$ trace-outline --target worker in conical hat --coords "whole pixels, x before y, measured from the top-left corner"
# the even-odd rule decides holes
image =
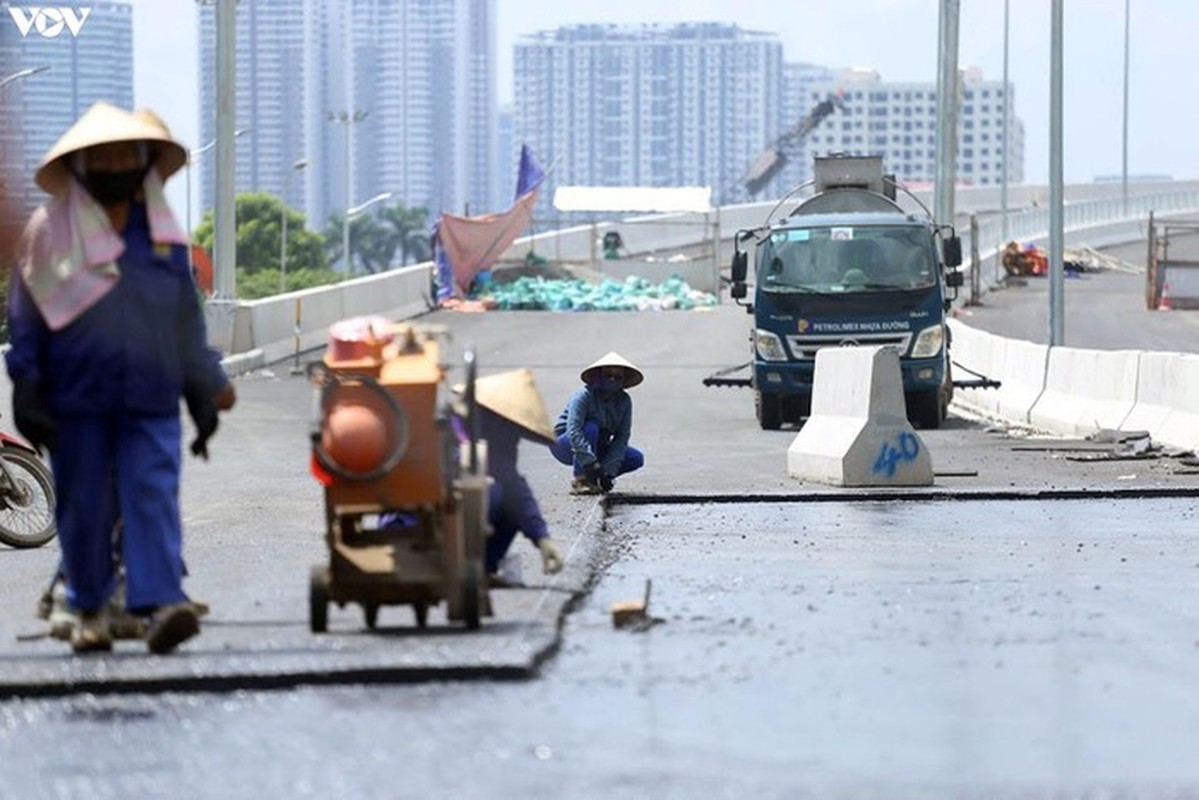
[[[11,344],[5,361],[13,386],[14,422],[36,448],[49,452],[57,497],[56,518],[69,604],[79,617],[69,639],[76,652],[112,649],[108,612],[116,581],[115,524],[121,520],[126,604],[148,619],[146,641],[152,653],[167,653],[199,631],[198,612],[184,593],[179,491],[182,438],[179,400],[184,399],[197,431],[191,453],[207,458],[207,442],[216,430],[220,371],[208,346],[204,318],[187,260],[186,239],[164,197],[163,182],[186,164],[187,152],[156,115],[97,102],[60,137],[38,165],[35,179],[51,197],[31,218],[22,237],[18,269],[10,283],[8,313]]]
[[[556,439],[550,450],[558,461],[573,466],[571,489],[572,494],[599,494],[611,491],[618,476],[637,470],[644,465],[644,453],[629,445],[632,422],[632,402],[627,390],[644,382],[643,372],[615,351],[608,353],[584,368],[580,374],[583,385],[569,398],[554,427]]]
[[[524,368],[478,378],[475,383],[475,397],[478,407],[479,436],[487,443],[487,472],[494,479],[489,496],[488,515],[492,531],[486,542],[486,568],[493,586],[509,586],[523,583],[518,566],[520,562],[508,551],[517,533],[521,533],[539,549],[545,574],[557,573],[563,566],[562,554],[551,536],[537,501],[526,479],[517,469],[518,448],[522,438],[547,446],[554,438],[547,412],[530,369]],[[460,386],[455,388],[460,392],[466,387]]]

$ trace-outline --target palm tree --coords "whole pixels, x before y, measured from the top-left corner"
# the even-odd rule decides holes
[[[400,253],[400,264],[404,265],[418,261],[428,260],[431,256],[429,241],[429,214],[427,209],[423,207],[408,208],[401,203],[382,210],[380,217],[383,224],[389,227],[394,235],[393,240]]]

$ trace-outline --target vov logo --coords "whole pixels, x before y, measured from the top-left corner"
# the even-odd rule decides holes
[[[88,7],[77,8],[69,7],[10,6],[8,10],[22,37],[26,37],[33,29],[44,38],[55,38],[61,35],[65,29],[69,31],[72,37],[77,37],[92,9]]]

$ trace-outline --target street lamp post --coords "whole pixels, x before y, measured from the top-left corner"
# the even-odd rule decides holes
[[[304,157],[295,161],[285,173],[284,180],[284,193],[282,205],[280,269],[280,293],[286,292],[287,233],[287,218],[288,214],[291,177],[293,173],[303,169],[308,165],[308,160]]]
[[[192,231],[192,198],[191,167],[194,160],[216,146],[218,140],[214,139],[201,147],[188,151],[188,159],[185,167],[186,189],[187,248],[189,271],[194,271],[192,251],[193,242]],[[252,128],[244,128],[234,131],[234,137],[238,138],[252,130]]]
[[[351,218],[361,213],[371,206],[377,203],[388,199],[392,197],[394,193],[389,191],[378,194],[361,204],[347,209],[345,213],[345,217],[343,227],[343,246],[347,255],[347,263],[352,263],[348,258],[350,251],[349,226],[349,222]],[[352,273],[348,275],[352,278]]]
[[[352,276],[353,270],[353,265],[349,249],[349,208],[353,198],[353,176],[351,156],[352,144],[352,125],[362,121],[366,118],[369,112],[360,110],[350,112],[344,110],[338,113],[327,112],[326,117],[328,121],[337,122],[345,124],[344,149],[344,178],[346,189],[345,206],[347,210],[343,222],[343,257],[345,261],[345,269],[347,276]]]
[[[50,69],[50,65],[42,65],[42,66],[27,68],[20,70],[1,79],[0,80],[0,89],[16,81]]]

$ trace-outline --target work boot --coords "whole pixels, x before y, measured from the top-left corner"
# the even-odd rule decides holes
[[[508,552],[498,563],[496,572],[489,575],[489,585],[493,588],[524,588],[522,563],[517,555]]]
[[[572,479],[570,493],[577,496],[596,495],[601,494],[602,490],[599,485],[588,480],[582,477],[576,477]]]
[[[95,612],[80,612],[77,623],[72,629],[70,635],[70,643],[74,652],[81,653],[103,651],[110,651],[112,647],[112,639],[107,611],[103,609]]]
[[[71,641],[73,632],[79,624],[79,615],[67,604],[65,581],[59,578],[54,583],[39,603],[39,617],[46,619],[49,625],[49,635],[53,638],[63,641]],[[41,617],[44,610],[45,616]]]
[[[161,607],[153,614],[146,635],[147,648],[154,654],[169,654],[180,644],[198,634],[200,630],[199,617],[192,603],[187,601]]]

